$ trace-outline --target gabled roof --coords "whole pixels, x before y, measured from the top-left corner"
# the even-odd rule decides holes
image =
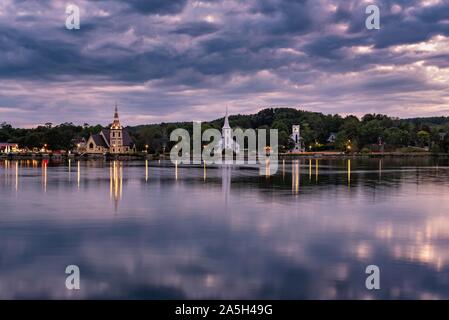
[[[99,134],[95,134],[91,136],[97,146],[101,146],[107,148],[108,148],[108,146],[106,142],[103,137]]]

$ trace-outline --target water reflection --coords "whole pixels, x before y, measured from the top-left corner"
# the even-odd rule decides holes
[[[149,181],[148,180],[149,172],[148,164],[148,160],[145,160],[145,182]]]
[[[175,180],[178,180],[178,163],[179,162],[175,161]]]
[[[292,192],[296,194],[299,192],[300,178],[300,167],[299,160],[295,160],[292,164]]]
[[[15,189],[16,193],[18,191],[19,177],[19,165],[18,161],[15,161]]]
[[[313,180],[312,179],[312,159],[309,158],[309,181]]]
[[[382,159],[379,159],[379,168],[378,172],[379,180],[380,181],[382,177]]]
[[[285,175],[285,160],[283,160],[282,163],[282,175],[284,181]]]
[[[350,188],[351,182],[351,159],[348,159],[347,162],[347,175],[348,185]]]
[[[68,162],[68,177],[70,183],[71,180],[71,163],[72,161],[69,157]]]
[[[42,163],[42,183],[44,191],[45,192],[47,192],[47,170],[48,162],[47,160],[43,160]]]
[[[0,160],[0,262],[0,298],[287,298],[291,299],[404,298],[449,298],[449,215],[449,168],[447,160],[417,159],[373,159],[361,160],[353,158],[344,160],[310,159],[283,162],[281,171],[267,179],[252,168],[236,168],[232,166],[215,166],[182,167],[182,174],[178,175],[178,167],[166,162],[108,162],[86,161],[76,162],[77,184],[70,183],[70,166],[48,162]],[[75,263],[85,270],[84,287],[74,296],[68,296],[64,286],[64,266]],[[380,292],[369,292],[364,289],[365,267],[369,264],[379,265],[383,274]]]
[[[77,164],[77,185],[78,189],[80,188],[81,174],[81,170],[80,161],[78,161]]]
[[[122,197],[123,187],[123,163],[120,161],[112,161],[110,165],[110,198],[113,199],[114,203],[114,207],[117,212],[117,210],[119,202]]]

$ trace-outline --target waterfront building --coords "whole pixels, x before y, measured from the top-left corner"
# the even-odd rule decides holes
[[[228,110],[226,107],[226,113],[223,127],[222,128],[222,138],[218,145],[218,147],[221,152],[224,150],[232,150],[235,154],[239,154],[240,152],[240,146],[234,139],[232,129],[229,124],[228,114]]]
[[[292,128],[292,133],[291,138],[294,142],[294,148],[290,151],[293,152],[304,152],[303,141],[303,140],[300,133],[300,125],[293,125]]]
[[[118,109],[116,105],[115,109],[113,122],[109,129],[102,129],[100,133],[98,134],[91,135],[87,141],[86,145],[85,152],[89,154],[102,154],[106,153],[117,154],[131,154],[136,152],[136,147],[131,138],[127,130],[123,128],[119,120]]]
[[[17,152],[19,151],[19,147],[17,143],[12,143],[0,142],[0,153],[10,153]]]

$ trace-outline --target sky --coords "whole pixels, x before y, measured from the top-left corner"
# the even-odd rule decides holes
[[[115,103],[117,103],[123,124],[130,125],[177,121],[205,121],[223,117],[227,105],[231,114],[250,114],[267,107],[291,107],[330,114],[352,114],[381,113],[398,117],[435,116],[449,116],[449,0],[340,0],[202,0],[128,0],[55,1],[47,0],[0,0],[0,122],[7,122],[16,127],[31,127],[48,122],[55,124],[65,122],[97,124],[111,123]],[[80,9],[80,30],[68,30],[65,25],[67,16],[65,9],[68,4],[76,4]],[[365,9],[370,3],[380,7],[380,30],[367,30]]]

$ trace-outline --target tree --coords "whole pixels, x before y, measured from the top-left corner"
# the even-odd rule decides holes
[[[384,132],[385,142],[390,145],[395,146],[405,146],[408,144],[409,140],[409,133],[405,130],[395,127],[391,127],[393,128],[387,128]]]
[[[421,130],[417,132],[418,143],[420,147],[423,147],[429,144],[429,140],[430,136],[429,132],[422,130]]]

